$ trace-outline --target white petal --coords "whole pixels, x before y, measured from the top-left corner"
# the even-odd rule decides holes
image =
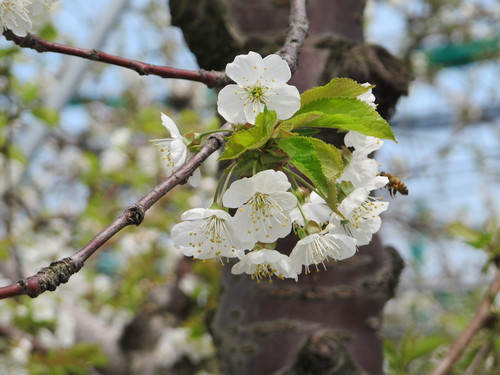
[[[270,200],[265,206],[255,206],[252,201],[238,209],[234,217],[234,226],[239,232],[239,238],[244,241],[250,241],[267,243],[271,243],[280,238],[286,237],[291,232],[291,219],[288,213]]]
[[[264,111],[265,104],[259,101],[248,101],[243,107],[243,112],[245,116],[245,121],[251,124],[255,124],[256,118],[258,114]]]
[[[304,213],[308,221],[314,221],[319,224],[323,223],[328,221],[332,211],[328,206],[324,200],[318,194],[313,191],[310,195],[308,201],[300,207]],[[291,209],[290,214],[293,222],[294,222],[301,226],[305,225],[303,217],[298,207]]]
[[[217,104],[218,111],[221,116],[227,121],[234,124],[241,123],[245,123],[246,121],[245,113],[243,111],[243,106],[248,99],[248,93],[244,89],[237,85],[231,84],[226,86],[219,92]]]
[[[244,86],[255,83],[259,78],[262,74],[262,57],[258,53],[250,51],[247,55],[237,55],[232,63],[227,64],[225,72],[228,76],[240,86]]]
[[[337,260],[341,260],[349,258],[353,256],[356,252],[357,246],[356,248],[357,243],[356,239],[346,235],[338,234],[328,234],[324,236],[325,240],[333,244],[333,243],[337,246],[332,246],[332,252],[331,256]]]
[[[289,211],[296,207],[298,202],[296,197],[292,193],[288,192],[276,192],[274,193],[270,193],[268,194],[270,198],[274,200],[281,208],[282,209]]]
[[[367,155],[372,152],[379,149],[383,146],[384,142],[380,139],[375,137],[365,135],[355,131],[349,131],[344,138],[344,142],[346,146],[350,147],[354,147],[355,153]]]
[[[172,138],[182,138],[180,133],[176,125],[172,119],[170,117],[163,113],[161,113],[162,124],[167,130]]]
[[[230,208],[237,208],[245,204],[248,200],[252,198],[256,191],[252,178],[245,177],[232,183],[226,191],[223,196],[222,201],[224,206]]]
[[[189,221],[198,220],[211,216],[211,213],[209,209],[203,208],[195,208],[189,210],[185,212],[181,215],[181,220],[184,221]],[[229,213],[228,216],[230,216]]]
[[[373,93],[372,92],[372,88],[369,88],[366,92],[357,96],[357,99],[363,101],[375,109],[376,107],[375,101],[376,99]],[[366,87],[372,86],[371,85],[371,84],[367,82],[360,85]]]
[[[284,83],[280,83],[273,87],[268,99],[266,96],[266,104],[268,109],[276,111],[278,119],[284,120],[289,118],[299,110],[300,106],[300,95],[298,89],[294,86],[289,85]]]
[[[255,186],[255,191],[263,193],[285,192],[292,186],[284,173],[280,171],[275,171],[270,169],[259,172],[252,177],[252,181]]]
[[[371,191],[372,190],[378,189],[384,187],[389,181],[389,179],[385,176],[376,176],[369,180],[365,183],[365,188],[366,188]]]
[[[264,79],[268,81],[282,81],[287,82],[291,77],[291,72],[288,64],[281,56],[274,54],[266,56],[263,60]]]
[[[193,187],[197,187],[200,185],[201,179],[201,173],[199,168],[198,167],[188,179],[188,183]]]
[[[381,223],[381,218],[378,216],[375,217],[367,220],[361,221],[358,225],[358,229],[352,231],[352,236],[356,239],[359,246],[367,245],[371,240],[373,235],[380,229]]]
[[[346,197],[344,199],[339,205],[338,209],[346,218],[350,216],[353,211],[357,208],[364,202],[365,202],[369,195],[369,190],[365,188],[358,188],[353,191]]]
[[[349,163],[345,168],[342,175],[339,179],[341,181],[348,181],[352,183],[355,188],[366,186],[373,178],[377,176],[378,170],[378,164],[375,160],[370,158],[366,155],[353,155]]]

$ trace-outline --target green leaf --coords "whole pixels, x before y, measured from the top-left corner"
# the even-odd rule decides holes
[[[395,140],[394,134],[389,124],[371,107],[367,104],[357,99],[341,97],[343,98],[326,98],[314,101],[301,108],[294,117],[280,124],[280,128],[282,127],[288,131],[302,127],[325,128],[330,128],[348,130],[354,130],[366,135],[384,139]]]
[[[447,337],[440,335],[433,335],[431,336],[427,336],[420,339],[413,337],[413,344],[409,350],[406,354],[408,363],[416,359],[424,356],[432,352],[439,347],[450,342]]]
[[[56,41],[57,37],[58,36],[57,31],[54,26],[50,23],[46,23],[39,31],[38,33],[43,39],[51,41]]]
[[[39,106],[34,108],[32,112],[34,116],[43,121],[48,125],[51,127],[56,127],[59,121],[59,113],[55,110],[49,107],[45,106]]]
[[[459,221],[455,221],[447,225],[446,229],[450,234],[461,238],[467,242],[470,245],[476,248],[484,250],[493,237],[493,234],[480,230],[475,229]]]
[[[266,109],[258,115],[254,126],[249,129],[235,132],[229,137],[223,152],[219,159],[220,160],[234,159],[242,154],[247,150],[258,148],[264,145],[270,138],[277,123],[277,116],[275,111],[269,111]]]
[[[337,196],[336,191],[336,179],[342,172],[343,166],[339,149],[316,138],[298,136],[296,137],[277,140],[277,145],[290,156],[290,162],[314,184],[329,206],[334,210],[336,209],[336,200]]]
[[[334,78],[327,85],[312,88],[304,92],[301,96],[301,105],[304,106],[311,102],[324,98],[331,97],[346,97],[355,98],[375,86],[362,87],[360,84],[353,80],[348,78]]]

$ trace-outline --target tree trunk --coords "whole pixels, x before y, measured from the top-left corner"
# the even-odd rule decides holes
[[[377,236],[370,245],[362,247],[357,255],[350,259],[336,263],[327,263],[328,269],[306,275],[300,274],[298,283],[290,280],[258,283],[245,276],[232,276],[229,265],[223,268],[221,300],[213,321],[213,331],[220,357],[222,372],[226,374],[255,375],[288,373],[293,374],[381,374],[383,361],[380,336],[381,316],[384,305],[393,295],[403,264],[397,252],[383,247]],[[381,47],[363,44],[363,13],[365,2],[358,0],[309,0],[307,9],[311,27],[309,36],[299,58],[299,67],[291,82],[303,91],[338,76],[347,76],[362,82],[370,81],[378,86],[374,91],[381,115],[388,116],[400,96],[407,92],[408,78],[401,64]],[[265,55],[277,51],[282,45],[287,27],[289,8],[289,0],[170,0],[172,22],[182,28],[188,44],[204,69],[222,69],[238,54],[253,50]],[[278,242],[278,250],[290,253],[297,239],[291,236]],[[334,143],[340,142],[337,132],[322,132],[322,138]]]

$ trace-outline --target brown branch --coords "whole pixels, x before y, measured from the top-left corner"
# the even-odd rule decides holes
[[[109,64],[119,66],[136,71],[140,75],[155,75],[164,78],[174,78],[200,82],[205,84],[209,87],[220,87],[232,82],[223,72],[213,71],[208,71],[201,69],[196,71],[190,70],[179,69],[151,64],[135,60],[127,59],[122,57],[109,54],[95,49],[87,49],[70,46],[45,40],[33,34],[28,34],[23,37],[18,36],[6,28],[3,33],[6,39],[23,48],[29,48],[41,53],[46,52],[50,52],[79,57],[90,60]]]
[[[500,290],[500,272],[497,271],[495,278],[490,284],[487,291],[477,309],[471,322],[467,328],[452,346],[446,355],[430,374],[431,375],[445,375],[450,373],[455,363],[461,358],[462,354],[472,339],[488,322],[491,316],[491,309],[492,303]]]
[[[306,12],[306,0],[292,0],[290,6],[290,15],[288,29],[286,35],[285,43],[278,53],[287,62],[290,67],[292,74],[295,72],[298,66],[298,56],[307,36],[309,28],[309,24]]]
[[[86,260],[119,231],[128,226],[141,224],[148,209],[175,186],[186,182],[189,177],[208,157],[225,143],[224,137],[230,135],[226,131],[210,136],[199,151],[178,170],[138,201],[125,210],[115,221],[93,238],[73,256],[52,263],[47,267],[43,268],[35,275],[19,281],[15,284],[0,288],[0,299],[21,295],[28,295],[34,298],[48,290],[53,291],[61,284],[67,282],[71,276],[82,268]],[[231,126],[227,124],[220,129],[227,129]]]

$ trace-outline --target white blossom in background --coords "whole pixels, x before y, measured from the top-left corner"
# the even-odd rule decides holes
[[[224,207],[238,208],[234,217],[234,227],[239,229],[238,237],[243,241],[257,243],[255,242],[271,243],[289,234],[292,226],[290,212],[297,204],[297,199],[293,194],[287,191],[291,186],[285,174],[281,171],[265,170],[249,178],[243,178],[234,182],[224,194],[222,199]]]
[[[108,146],[102,153],[100,157],[100,163],[101,169],[104,173],[108,173],[121,170],[127,165],[129,159],[126,150],[127,147],[130,143],[132,136],[132,132],[127,128],[123,127],[115,130],[110,136]]]
[[[317,193],[313,191],[309,196],[307,202],[301,205],[301,208],[307,220],[316,222],[317,224],[321,224],[328,221],[332,211],[323,198],[320,197]],[[292,221],[300,226],[305,226],[304,218],[301,212],[298,207],[291,210],[290,214]]]
[[[364,93],[358,96],[357,95],[357,99],[363,101],[369,105],[375,110],[377,105],[375,103],[376,98],[372,92],[372,88],[370,88]],[[362,84],[360,86],[367,87],[371,86],[371,84],[367,82]]]
[[[18,340],[15,346],[12,347],[10,351],[10,357],[13,361],[15,363],[19,365],[24,365],[28,363],[33,347],[32,342],[28,339],[23,337]]]
[[[289,257],[275,250],[262,249],[249,252],[237,263],[232,267],[231,272],[234,274],[246,273],[251,275],[252,279],[259,281],[266,278],[271,280],[274,275],[280,279],[288,278],[292,278],[297,281],[298,272],[295,270]]]
[[[170,134],[171,138],[167,138],[150,140],[160,151],[166,164],[167,170],[167,175],[171,175],[184,164],[189,156],[189,152],[182,136],[173,120],[168,116],[163,113],[161,113],[162,124]],[[199,169],[196,169],[190,179],[190,183],[194,186],[198,185],[201,178]]]
[[[243,256],[243,250],[249,249],[253,247],[253,243],[246,243],[242,241],[233,226],[233,219],[226,211],[201,208],[196,208],[186,211],[181,217],[182,222],[177,224],[172,228],[171,233],[172,239],[174,246],[182,251],[184,255],[200,259],[218,258],[227,257],[227,258]]]
[[[44,7],[47,7],[56,1],[53,0],[2,0],[0,3],[0,26],[11,30],[15,34],[19,36],[24,36],[32,30],[32,19],[30,18],[42,12]]]
[[[215,351],[212,339],[210,335],[206,333],[198,337],[193,337],[189,328],[183,327],[179,327],[175,328],[168,328],[164,330],[155,349],[155,357],[159,364],[163,365],[167,368],[171,368],[178,360],[184,356],[188,357],[195,364],[206,358],[212,358],[215,352]]]
[[[263,111],[265,106],[270,110],[275,110],[279,119],[289,119],[300,107],[300,95],[296,87],[286,84],[291,77],[291,72],[287,62],[278,55],[273,54],[262,58],[257,52],[250,52],[246,55],[238,55],[232,63],[227,64],[226,73],[236,84],[227,85],[220,91],[217,104],[219,113],[230,123],[247,123],[254,124],[258,114]]]
[[[342,260],[352,257],[356,252],[356,240],[348,235],[331,233],[321,234],[315,233],[307,236],[297,242],[290,255],[291,260],[293,265],[296,270],[301,270],[304,265],[306,274],[310,273],[309,266],[314,265],[318,271],[318,264],[323,264],[329,258],[336,260]]]

